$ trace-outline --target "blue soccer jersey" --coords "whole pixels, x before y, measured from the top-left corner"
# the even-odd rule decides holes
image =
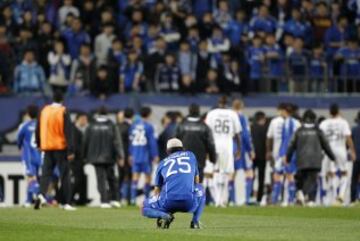
[[[239,121],[242,128],[241,137],[241,145],[240,149],[241,155],[240,160],[235,161],[235,169],[237,170],[241,168],[247,169],[252,168],[247,162],[246,157],[246,155],[249,155],[253,150],[252,140],[250,130],[250,126],[248,120],[245,115],[241,114],[239,114]],[[238,148],[240,147],[238,147],[236,142],[234,140],[234,154]]]
[[[161,188],[161,192],[160,197],[166,200],[186,200],[193,199],[194,188],[195,184],[195,178],[198,174],[198,167],[197,160],[195,156],[192,152],[188,151],[180,151],[172,154],[168,157],[161,161],[156,172],[155,185],[156,186]]]
[[[158,152],[157,141],[155,137],[154,128],[152,125],[140,119],[134,122],[130,128],[129,132],[130,138],[129,153],[132,158],[134,164],[150,164],[153,159],[158,156]]]
[[[21,150],[21,157],[26,167],[26,175],[34,176],[38,176],[38,171],[41,164],[41,155],[36,145],[35,138],[36,121],[34,120],[30,120],[32,121],[27,121],[20,125],[17,138],[17,144],[18,146]]]

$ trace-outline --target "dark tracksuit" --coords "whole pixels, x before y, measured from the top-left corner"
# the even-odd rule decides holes
[[[357,159],[354,163],[353,168],[352,178],[351,187],[351,201],[354,202],[356,201],[359,194],[358,192],[358,188],[360,180],[360,121],[357,126],[352,129],[352,136],[356,152]]]

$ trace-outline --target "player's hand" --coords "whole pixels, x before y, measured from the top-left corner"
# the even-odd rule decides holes
[[[159,157],[155,157],[153,160],[153,163],[157,164],[159,161]]]
[[[350,153],[350,157],[353,162],[355,162],[357,157],[356,158],[356,154],[355,151],[351,151]]]
[[[288,160],[286,156],[285,156],[282,158],[283,160],[284,165],[288,165]]]
[[[267,152],[266,154],[266,158],[268,161],[272,161],[273,159],[272,152]]]
[[[75,157],[75,155],[73,154],[68,154],[67,157],[68,162],[69,161],[73,161]]]
[[[128,159],[129,166],[133,166],[132,165],[133,160],[132,162],[132,156],[129,156]]]
[[[250,154],[251,161],[252,159],[254,161],[256,157],[256,155],[254,151],[251,151]]]
[[[238,160],[241,158],[241,153],[239,149],[238,151],[236,151],[235,155],[235,159]]]
[[[124,167],[125,163],[125,160],[121,158],[122,159],[118,159],[117,162],[118,166],[120,167]]]

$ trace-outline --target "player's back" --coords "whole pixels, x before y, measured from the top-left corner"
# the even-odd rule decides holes
[[[320,128],[324,133],[328,140],[330,145],[335,152],[335,149],[345,149],[346,151],[346,137],[351,135],[351,132],[350,127],[348,123],[344,118],[340,117],[335,117],[337,118],[329,118],[325,120],[320,124]]]
[[[156,185],[162,186],[162,191],[161,196],[166,198],[168,200],[187,200],[192,199],[194,190],[195,180],[196,175],[198,175],[198,168],[197,161],[195,156],[192,152],[188,151],[179,151],[172,154],[168,157],[163,160],[159,165],[157,172],[156,181]]]
[[[139,163],[150,162],[150,140],[152,134],[153,136],[153,129],[151,125],[140,119],[141,120],[136,120],[131,126],[129,130],[130,143],[129,148],[129,153],[132,157],[135,163]]]
[[[233,110],[227,109],[219,108],[212,110],[208,113],[206,118],[206,122],[212,131],[214,138],[215,143],[217,147],[222,146],[228,146],[232,148],[233,138],[235,135],[241,131],[241,128],[238,116]]]
[[[27,159],[26,161],[36,162],[40,162],[40,153],[37,148],[35,137],[36,121],[34,120],[29,120],[31,121],[27,121],[20,125],[17,138],[17,142],[19,147],[22,151],[22,157],[23,159]]]
[[[273,140],[273,155],[278,155],[278,152],[280,148],[282,139],[282,132],[284,124],[285,119],[283,117],[279,116],[277,116],[272,119],[269,126],[267,134],[267,138],[272,138]]]

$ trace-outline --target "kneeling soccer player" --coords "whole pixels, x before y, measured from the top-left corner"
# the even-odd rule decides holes
[[[200,228],[199,220],[205,205],[205,194],[203,188],[199,183],[198,165],[195,155],[189,151],[184,151],[182,142],[178,139],[174,138],[169,140],[167,143],[167,152],[169,156],[160,162],[156,174],[154,196],[144,201],[142,212],[145,217],[153,218],[157,218],[157,227],[167,229],[174,220],[173,214],[177,212],[190,212],[194,214],[189,228],[197,229]]]

